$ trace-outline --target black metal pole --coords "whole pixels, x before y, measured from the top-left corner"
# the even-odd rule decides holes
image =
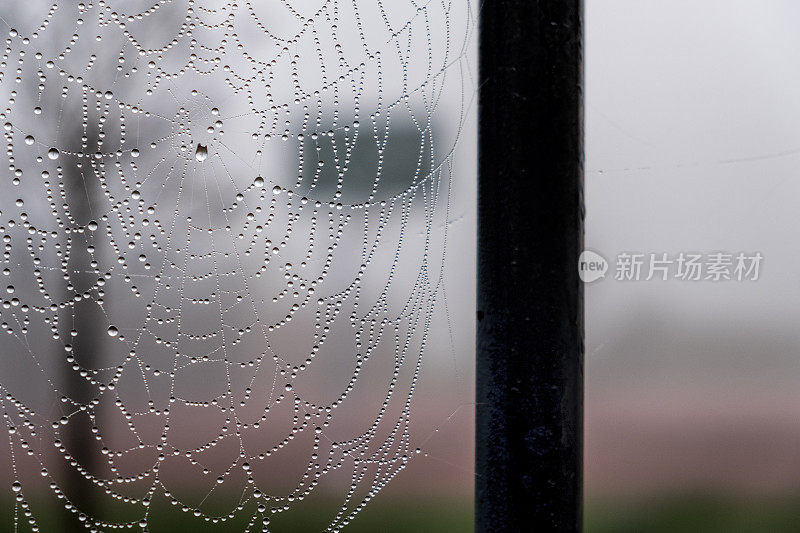
[[[582,526],[583,305],[577,265],[583,236],[582,172],[583,146],[582,0],[485,0],[480,15],[479,163],[478,208],[476,532],[579,532]]]

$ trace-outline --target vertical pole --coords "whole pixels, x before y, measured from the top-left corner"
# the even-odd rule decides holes
[[[478,206],[476,532],[577,532],[582,528],[582,453],[583,323],[582,289],[578,274],[578,257],[582,247],[583,223],[582,0],[485,0],[480,15],[479,163]]]

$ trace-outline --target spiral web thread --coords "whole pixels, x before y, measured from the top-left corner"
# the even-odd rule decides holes
[[[6,34],[0,66],[0,89],[9,102],[0,115],[10,165],[3,178],[0,223],[4,246],[0,402],[8,435],[15,530],[40,530],[34,500],[42,487],[86,529],[151,528],[151,502],[161,497],[198,521],[223,524],[244,516],[247,530],[271,531],[277,518],[313,496],[320,487],[338,487],[340,507],[326,517],[325,531],[341,531],[419,452],[420,439],[411,433],[412,400],[431,337],[433,312],[442,295],[454,152],[473,93],[468,53],[474,19],[469,2],[349,0],[292,1],[98,0],[79,2],[32,0],[0,9]],[[93,487],[102,503],[84,511],[65,487],[70,475]],[[228,512],[214,514],[205,505],[221,491],[238,494]],[[182,489],[187,483],[204,495]]]

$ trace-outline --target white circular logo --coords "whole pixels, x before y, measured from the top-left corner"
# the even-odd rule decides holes
[[[605,258],[597,253],[590,250],[584,250],[579,257],[579,275],[581,280],[586,283],[592,282],[604,277],[608,269],[608,263]]]

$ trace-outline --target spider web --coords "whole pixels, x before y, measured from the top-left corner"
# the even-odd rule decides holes
[[[9,439],[15,528],[41,529],[33,503],[42,486],[86,529],[152,528],[151,503],[160,497],[201,522],[222,523],[244,516],[247,530],[271,530],[277,518],[321,490],[339,489],[342,498],[320,529],[339,531],[423,450],[411,429],[412,400],[432,337],[434,309],[442,298],[454,155],[472,95],[468,49],[474,22],[469,1],[392,2],[347,0],[292,1],[94,0],[79,3],[34,0],[0,9],[7,32],[0,65],[0,86],[9,103],[0,115],[9,163],[0,210],[5,285],[0,400]],[[215,513],[212,501],[224,489],[239,496],[227,512]],[[76,501],[78,490],[92,494],[91,500]]]

